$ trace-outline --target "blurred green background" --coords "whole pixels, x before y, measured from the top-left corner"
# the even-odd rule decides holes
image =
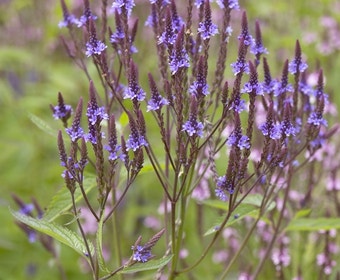
[[[2,225],[0,231],[0,279],[58,279],[58,270],[49,260],[51,256],[37,243],[30,244],[23,233],[15,224],[8,210],[8,206],[15,207],[10,194],[15,193],[28,203],[33,196],[45,208],[53,194],[63,185],[56,141],[56,136],[47,134],[36,126],[31,120],[32,115],[38,116],[56,131],[61,128],[61,124],[53,119],[48,105],[56,104],[58,91],[62,92],[67,103],[76,104],[79,96],[86,96],[88,84],[84,75],[68,58],[59,39],[61,34],[66,34],[66,30],[58,29],[58,22],[63,18],[59,1],[27,0],[0,0],[0,175],[0,217]],[[279,76],[283,60],[294,57],[295,40],[299,39],[305,56],[311,69],[322,66],[327,80],[326,89],[334,103],[340,104],[340,96],[336,90],[338,85],[340,64],[340,1],[334,0],[257,0],[239,0],[241,8],[247,11],[250,28],[253,32],[255,19],[260,19],[264,44],[270,52],[269,60],[273,76]],[[74,265],[75,254],[67,248],[61,247],[62,261],[70,279],[79,279],[79,267]],[[138,35],[136,45],[140,52],[135,57],[147,57],[151,53],[142,35]],[[138,1],[144,6],[138,8],[142,18],[139,29],[143,29],[143,22],[150,11],[146,1]],[[157,68],[156,60],[149,60],[143,67],[154,73]],[[72,5],[74,9],[82,9],[82,1],[74,0]],[[235,13],[233,20],[239,23],[240,13]],[[109,24],[114,30],[114,21],[111,17]],[[93,7],[100,1],[90,1]],[[231,57],[228,61],[234,62],[236,57]],[[147,75],[140,75],[141,79],[145,79]]]

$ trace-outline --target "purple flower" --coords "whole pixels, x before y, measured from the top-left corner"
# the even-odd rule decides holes
[[[292,123],[292,122],[287,119],[286,119],[282,121],[280,125],[281,131],[281,133],[287,136],[288,137],[292,135],[294,137],[299,130],[299,129],[295,127]]]
[[[95,36],[91,35],[89,40],[86,44],[86,51],[85,53],[87,57],[89,57],[95,54],[98,55],[100,55],[107,47],[104,43],[96,39]]]
[[[211,19],[209,24],[206,19],[204,22],[201,22],[199,23],[198,32],[201,33],[203,40],[211,39],[209,38],[215,35],[218,34],[218,30],[217,25],[211,23]]]
[[[148,102],[147,108],[147,112],[150,111],[156,111],[160,109],[161,109],[162,106],[170,104],[169,103],[169,101],[160,95],[153,95],[151,99]]]
[[[183,68],[187,68],[190,66],[189,61],[189,57],[185,49],[183,47],[180,51],[176,48],[175,48],[170,56],[170,61],[169,65],[170,65],[171,74],[173,75],[177,73],[179,69]]]
[[[288,66],[288,70],[291,74],[302,73],[306,70],[308,66],[307,63],[303,62],[302,59],[301,49],[299,41],[297,39],[296,43],[295,52],[295,58],[290,62]]]
[[[77,142],[75,141],[81,138],[84,137],[84,133],[83,129],[79,126],[73,124],[70,128],[66,128],[66,132],[70,137],[72,142]]]
[[[23,203],[20,208],[19,210],[19,214],[20,213],[24,215],[30,215],[34,209],[35,208],[33,204],[32,203],[28,204]]]
[[[255,83],[255,84],[251,82],[247,82],[246,84],[245,82],[243,89],[242,88],[241,93],[250,93],[254,91],[256,94],[257,95],[263,95],[264,91],[263,92],[262,84]]]
[[[123,99],[129,99],[133,100],[135,99],[139,101],[143,101],[145,98],[146,94],[142,88],[138,85],[136,84],[132,84],[127,87],[124,93]]]
[[[218,198],[223,201],[227,201],[228,199],[227,193],[229,195],[234,193],[234,187],[232,183],[227,179],[226,175],[222,176],[221,176],[217,178],[215,193]]]
[[[241,134],[241,130],[240,132],[239,129],[237,129],[232,132],[232,134],[228,137],[227,144],[229,146],[236,146],[240,149],[249,149],[250,147],[249,139],[248,136],[244,135]]]
[[[255,44],[251,45],[250,52],[256,55],[264,54],[268,54],[268,50],[263,46],[262,42],[260,43],[253,43]]]
[[[206,80],[207,74],[207,70],[206,63],[203,56],[201,56],[198,63],[198,69],[196,77],[196,81],[195,81],[190,85],[189,89],[189,93],[197,98],[201,96],[205,96],[209,94],[208,88],[209,88]]]
[[[105,111],[105,108],[103,107],[98,107],[97,104],[93,104],[91,101],[87,109],[87,113],[86,114],[88,118],[88,120],[91,125],[95,125],[97,123],[99,124],[101,121],[105,119],[106,120],[108,119],[108,115]]]
[[[162,106],[170,104],[169,103],[169,101],[160,95],[155,82],[151,74],[149,73],[148,75],[150,88],[151,90],[151,98],[148,103],[147,107],[147,111],[156,111],[160,109],[161,109]]]
[[[112,8],[116,9],[119,14],[122,14],[123,11],[125,11],[127,12],[127,16],[130,17],[132,10],[135,5],[134,0],[115,0],[112,5]]]
[[[178,33],[184,26],[185,24],[183,19],[178,15],[175,3],[175,1],[172,1],[171,4],[171,11],[172,25],[174,32],[174,33]]]
[[[312,86],[308,85],[306,82],[302,81],[300,81],[299,84],[299,88],[300,92],[302,92],[304,94],[308,96],[312,96],[314,94],[314,90]]]
[[[215,190],[215,194],[219,199],[223,201],[227,201],[228,200],[228,196],[226,194],[223,189],[219,188],[216,188]]]
[[[228,8],[230,9],[239,10],[240,8],[238,1],[239,0],[229,0],[228,2],[227,0],[228,4]],[[222,9],[226,8],[224,4],[227,1],[224,0],[216,0],[216,2],[220,7]]]
[[[98,132],[98,131],[95,126],[89,123],[89,133],[84,136],[85,140],[90,142],[95,145],[97,144]],[[105,136],[104,132],[100,132],[100,136],[101,138],[105,138]]]
[[[79,23],[79,20],[72,14],[67,14],[69,13],[65,14],[64,15],[64,19],[58,23],[58,27],[61,28],[66,27],[70,27],[72,25],[77,25],[78,27]]]
[[[321,114],[317,112],[312,112],[307,121],[308,123],[316,126],[320,126],[321,125],[326,126],[328,125],[327,120],[324,119],[322,115],[323,114]]]
[[[211,11],[209,1],[207,1],[205,5],[205,18],[203,22],[200,22],[198,28],[198,32],[201,33],[203,40],[206,40],[215,35],[218,34],[218,30],[217,25],[213,24],[211,18]]]
[[[187,68],[190,66],[189,61],[189,57],[186,51],[184,41],[184,28],[182,28],[178,34],[176,38],[175,46],[173,49],[171,54],[169,58],[169,63],[172,76],[173,75],[177,73],[179,69],[183,68]]]
[[[290,264],[291,258],[289,254],[288,248],[284,248],[280,249],[274,249],[272,254],[271,258],[276,268],[276,270],[280,270],[283,268],[281,267],[286,267]]]
[[[158,15],[156,10],[156,6],[154,5],[152,5],[151,10],[151,14],[150,14],[145,22],[145,26],[154,27],[155,23],[157,26],[158,19]],[[153,3],[152,3],[150,4],[155,4]]]
[[[200,81],[195,81],[190,85],[189,89],[189,93],[196,96],[196,98],[199,94],[200,93],[204,95],[205,96],[209,94],[209,87],[206,83],[198,82]]]
[[[186,131],[190,137],[196,135],[200,137],[203,137],[203,132],[204,124],[203,126],[202,122],[198,122],[196,119],[191,116],[188,121],[184,123],[182,127],[182,131]]]
[[[66,127],[67,125],[67,121],[70,117],[73,111],[71,106],[64,103],[64,100],[62,95],[59,91],[58,96],[58,105],[56,106],[49,105],[53,113],[53,117],[56,119],[61,119]]]
[[[168,45],[166,46],[172,45],[174,44],[176,40],[176,36],[173,32],[169,32],[167,28],[161,35],[159,38],[158,43],[159,44],[163,44]]]
[[[81,27],[85,25],[89,20],[93,20],[93,21],[97,19],[97,16],[91,13],[90,9],[85,9],[84,13],[79,19],[77,25],[77,27]]]
[[[285,93],[288,92],[293,92],[294,90],[293,86],[290,84],[283,82],[277,82],[276,84],[275,82],[274,95],[275,96],[280,96],[280,95]]]
[[[276,85],[274,91],[274,96],[279,96],[287,92],[294,92],[294,89],[292,85],[288,83],[288,60],[286,60],[286,61],[283,68],[282,73],[281,81],[276,83]]]
[[[161,35],[158,41],[158,44],[164,44],[169,47],[170,46],[175,44],[176,40],[176,36],[175,31],[173,27],[173,24],[170,12],[171,11],[167,10],[166,17],[166,23],[165,30]]]
[[[289,63],[288,70],[291,74],[296,74],[297,72],[301,73],[305,71],[308,67],[307,63],[301,61],[301,59],[297,59],[295,58]]]
[[[124,99],[128,99],[142,101],[145,99],[146,94],[144,90],[138,85],[138,73],[136,65],[131,61],[129,71],[129,79],[128,86],[125,90],[123,97]]]
[[[274,89],[275,91],[277,81],[275,80],[268,80],[270,81],[266,81],[262,83],[261,82],[261,86],[263,93],[270,93],[274,92]]]
[[[170,0],[162,0],[162,1],[161,5],[163,6],[167,6],[165,5],[170,4]],[[156,4],[158,0],[149,0],[151,4]]]
[[[117,27],[116,32],[112,33],[112,35],[110,37],[110,42],[113,44],[117,44],[121,42],[121,40],[125,38],[125,36],[124,32],[121,27]]]
[[[247,46],[252,46],[255,42],[255,41],[251,35],[249,34],[248,25],[247,17],[245,12],[243,12],[242,17],[242,29],[241,33],[238,37],[238,38],[241,42],[242,39],[244,45]]]
[[[268,121],[259,126],[259,128],[264,136],[269,136],[272,140],[279,139],[281,138],[281,125],[279,124],[275,124],[271,121],[266,120]]]
[[[130,135],[127,140],[126,145],[127,148],[126,151],[132,150],[135,151],[138,149],[139,149],[144,146],[148,146],[148,144],[143,135],[140,135],[138,131],[134,129],[133,129]]]
[[[239,57],[235,63],[231,63],[232,70],[235,76],[240,73],[245,72],[243,73],[249,74],[250,72],[249,66],[247,62],[243,59],[239,59]]]
[[[53,117],[56,119],[61,119],[66,118],[66,117],[71,115],[73,110],[72,109],[71,105],[67,105],[63,104],[65,105],[63,106],[58,105],[53,107]]]
[[[70,128],[66,128],[66,132],[70,137],[72,142],[76,142],[76,141],[84,136],[84,132],[82,128],[80,127],[80,123],[82,112],[82,99],[80,99],[77,106],[74,119],[71,127]]]
[[[245,110],[246,106],[246,104],[245,100],[241,100],[239,96],[237,97],[236,97],[234,101],[232,103],[230,108],[234,110],[235,112],[240,113],[244,110]]]
[[[125,157],[126,155],[122,153],[122,150],[120,145],[116,145],[113,147],[110,146],[112,145],[105,145],[104,148],[106,150],[109,152],[109,158],[108,156],[109,161],[114,161],[118,159],[118,158],[123,161],[125,160]]]
[[[206,0],[195,0],[195,1],[194,5],[198,8],[200,8],[202,4],[203,6],[205,1]]]
[[[143,263],[146,262],[152,258],[151,249],[152,248],[145,248],[144,246],[138,245],[136,246],[132,246],[131,248],[133,251],[133,259],[134,261],[143,262]]]

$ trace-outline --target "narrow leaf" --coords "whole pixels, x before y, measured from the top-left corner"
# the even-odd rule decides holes
[[[57,132],[50,127],[44,120],[33,114],[29,114],[28,116],[33,123],[40,129],[48,134],[53,135],[51,136],[56,137],[57,133]]]
[[[145,263],[137,263],[131,266],[132,267],[128,267],[124,268],[122,271],[118,272],[124,274],[130,273],[134,273],[142,271],[159,269],[160,268],[164,266],[168,263],[169,263],[173,256],[174,255],[170,255],[168,256],[167,256],[157,260],[151,260]]]
[[[316,231],[323,230],[340,229],[340,218],[299,218],[297,219],[293,219],[289,224],[286,229],[288,231]]]
[[[49,204],[45,213],[43,219],[48,221],[52,221],[66,212],[72,207],[72,201],[71,196],[69,191],[65,186],[58,191]],[[96,178],[92,175],[87,175],[84,180],[83,184],[86,195],[96,186]],[[75,201],[78,202],[83,198],[80,188],[77,188],[74,195],[75,197]]]
[[[48,235],[60,242],[68,246],[73,249],[77,252],[82,256],[86,256],[87,252],[85,244],[83,239],[79,235],[67,228],[57,224],[53,222],[50,222],[44,219],[36,219],[32,217],[14,211],[10,209],[11,214],[19,221],[29,226],[37,231]],[[88,241],[90,249],[92,256],[94,252],[94,246]]]
[[[259,208],[255,206],[250,204],[241,204],[232,213],[230,218],[226,224],[226,226],[229,226],[242,219],[247,216],[257,217],[259,212]],[[219,228],[225,217],[220,217],[216,222],[204,235],[205,236],[215,233]]]

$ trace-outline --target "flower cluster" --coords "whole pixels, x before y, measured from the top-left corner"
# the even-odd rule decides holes
[[[59,159],[64,170],[62,174],[70,199],[64,203],[60,215],[71,209],[79,230],[82,250],[96,278],[107,279],[126,272],[153,267],[158,269],[158,278],[173,279],[192,270],[211,255],[221,266],[227,264],[219,278],[226,279],[243,247],[236,236],[237,232],[229,233],[235,220],[240,229],[249,231],[245,243],[256,234],[257,244],[264,245],[258,265],[249,264],[239,278],[259,278],[260,269],[268,269],[264,262],[272,261],[276,278],[285,278],[283,273],[294,261],[289,246],[293,240],[286,229],[296,212],[304,208],[313,209],[316,185],[321,175],[317,174],[319,165],[331,171],[329,192],[334,192],[335,206],[328,212],[339,214],[340,202],[337,198],[336,175],[340,165],[323,161],[324,154],[334,153],[338,147],[333,147],[332,152],[324,150],[337,128],[329,128],[326,113],[330,111],[330,98],[324,92],[324,74],[318,69],[316,85],[309,84],[310,73],[298,40],[293,58],[284,61],[280,78],[273,78],[268,63],[269,53],[262,39],[259,20],[255,22],[255,29],[249,28],[246,11],[242,12],[240,36],[231,37],[234,12],[241,8],[237,0],[197,1],[149,0],[151,13],[145,24],[151,28],[141,37],[138,33],[138,20],[133,13],[136,3],[132,0],[101,1],[101,20],[92,14],[89,0],[84,0],[84,14],[78,19],[70,13],[62,0],[63,20],[59,25],[67,27],[74,47],[72,57],[89,79],[89,93],[85,116],[81,97],[74,112],[59,93],[57,106],[51,106],[54,119],[60,119],[65,129],[58,132]],[[109,223],[114,230],[112,240],[119,268],[110,271],[102,252],[106,244],[101,238],[112,233],[105,228]],[[160,231],[142,246],[140,238],[122,242],[120,233],[129,238],[151,219],[156,219],[151,228]],[[329,274],[335,265],[328,236],[326,236],[326,247],[316,258],[316,263],[325,274]],[[154,257],[151,251],[166,230],[164,258],[149,265],[144,264]],[[97,225],[95,247],[82,224],[84,215],[90,215]],[[196,250],[201,250],[201,257],[186,254],[186,246],[191,246],[191,233],[195,240],[203,240]],[[15,197],[21,215],[31,216],[36,204],[25,204]],[[223,216],[204,234],[204,228],[214,214]],[[208,253],[204,248],[224,248],[230,246],[227,250]],[[193,216],[197,230],[189,232],[191,221]],[[162,205],[151,217],[145,214]],[[141,40],[148,40],[138,52],[135,46],[142,45]],[[130,258],[124,256],[130,247],[132,251]],[[115,29],[111,27],[110,16],[114,18]],[[221,15],[221,20],[214,22],[215,15]],[[214,234],[214,238],[202,239],[209,234]],[[149,46],[150,38],[154,38],[154,46]],[[158,59],[155,63],[151,55],[156,54]],[[93,63],[95,67],[89,68],[87,63]],[[236,52],[238,57],[229,57]],[[123,258],[128,260],[121,266]],[[73,121],[67,124],[72,115]]]

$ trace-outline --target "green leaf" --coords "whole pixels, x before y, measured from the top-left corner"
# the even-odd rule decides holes
[[[39,128],[43,131],[47,133],[48,134],[53,135],[51,136],[55,137],[57,136],[57,132],[50,127],[45,121],[35,115],[31,114],[28,115],[31,121]]]
[[[66,187],[62,187],[52,199],[50,203],[47,208],[46,212],[44,214],[43,219],[48,221],[52,221],[66,212],[72,207],[72,202],[70,192]],[[84,179],[83,184],[86,195],[96,186],[96,180],[94,176],[88,174]],[[80,188],[78,187],[75,192],[74,196],[76,202],[80,201],[83,197]]]
[[[296,214],[295,212],[294,219],[302,218],[308,216],[311,212],[313,210],[309,209],[301,209],[303,210],[299,210]]]
[[[102,235],[103,227],[103,223],[105,216],[106,215],[102,215],[101,219],[99,220],[97,233],[96,234],[96,249],[98,260],[99,266],[102,272],[110,273],[110,270],[106,267],[104,258],[102,252],[103,252],[102,247],[102,240],[103,236]]]
[[[297,219],[293,219],[289,224],[286,229],[288,231],[316,231],[323,230],[340,229],[340,218],[299,218]]]
[[[134,273],[142,271],[159,269],[160,268],[166,265],[172,259],[173,255],[168,255],[170,256],[167,256],[157,260],[151,260],[145,263],[137,263],[129,267],[127,267],[120,271],[119,273],[125,274],[130,273]]]
[[[247,216],[257,217],[259,212],[259,208],[251,204],[241,204],[233,211],[230,218],[226,224],[226,226],[229,226],[242,219]],[[205,236],[215,233],[217,228],[219,228],[219,227],[225,218],[226,217],[220,217],[217,221],[204,235]]]
[[[228,203],[220,200],[204,200],[201,202],[205,205],[210,206],[210,207],[219,209],[227,211],[229,207],[228,208]]]
[[[259,207],[261,206],[263,198],[263,196],[259,194],[250,194],[245,197],[245,198],[241,203],[241,205],[246,204],[250,204]],[[218,200],[206,200],[202,202],[204,203],[204,204],[209,206],[215,208],[227,211],[229,208],[229,203]],[[267,211],[270,211],[275,208],[275,202],[270,202],[268,206],[267,204]]]
[[[87,252],[86,247],[84,241],[81,236],[80,236],[74,232],[67,228],[59,225],[53,222],[48,221],[44,219],[37,219],[14,211],[10,209],[11,214],[19,221],[29,226],[37,231],[48,235],[60,242],[68,246],[73,249],[77,252],[82,256],[86,256]],[[94,252],[94,247],[88,240],[89,248],[90,246],[91,256]]]

